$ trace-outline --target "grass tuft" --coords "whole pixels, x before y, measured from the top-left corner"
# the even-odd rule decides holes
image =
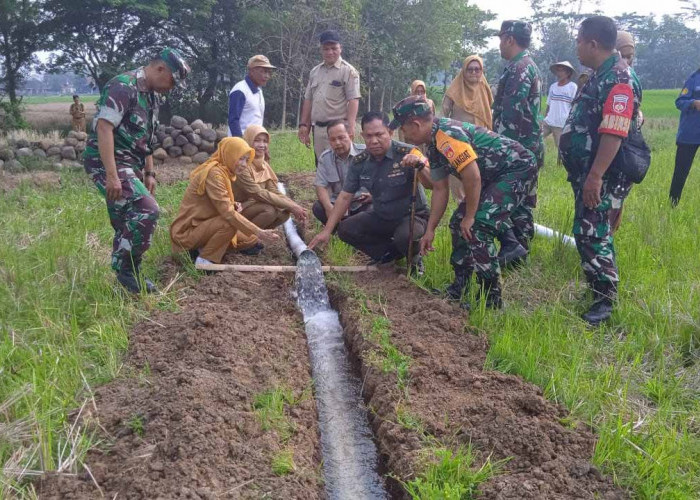
[[[294,461],[293,450],[289,448],[282,450],[273,456],[271,466],[273,473],[278,476],[285,476],[293,473],[296,469],[296,465]]]
[[[284,442],[290,439],[295,431],[295,426],[287,417],[285,413],[285,407],[293,406],[298,403],[300,399],[295,398],[293,391],[285,387],[276,387],[255,396],[254,398],[253,407],[260,422],[263,431],[273,430],[279,435],[280,439]]]
[[[466,447],[461,447],[454,451],[447,448],[435,448],[426,450],[432,457],[425,469],[417,478],[402,484],[412,499],[421,500],[466,500],[474,498],[479,493],[478,486],[498,473],[501,467],[505,462],[492,462],[489,456],[481,466],[475,466],[476,458],[470,446]]]

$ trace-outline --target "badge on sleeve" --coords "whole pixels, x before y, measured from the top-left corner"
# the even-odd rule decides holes
[[[620,83],[615,85],[610,92],[604,104],[602,120],[598,130],[599,134],[606,134],[615,135],[621,137],[627,137],[630,128],[632,115],[634,110],[634,97],[632,87],[628,84],[624,84]]]
[[[438,130],[435,137],[436,141],[436,146],[439,152],[444,156],[457,172],[461,172],[465,167],[478,158],[471,144],[463,142],[450,136],[441,130]]]

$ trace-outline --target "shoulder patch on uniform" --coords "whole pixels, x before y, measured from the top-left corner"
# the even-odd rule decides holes
[[[471,144],[459,140],[451,137],[442,130],[438,130],[435,136],[435,144],[438,151],[444,156],[457,172],[461,172],[465,167],[478,158],[478,157]]]
[[[634,109],[634,96],[632,88],[628,83],[617,83],[611,90],[604,104],[602,120],[598,130],[598,133],[616,135],[625,138],[628,134]]]
[[[360,163],[364,161],[369,157],[369,154],[366,150],[361,152],[352,159],[352,163],[355,164]]]
[[[683,88],[681,92],[681,95],[687,95],[689,93],[689,89],[687,88]]]

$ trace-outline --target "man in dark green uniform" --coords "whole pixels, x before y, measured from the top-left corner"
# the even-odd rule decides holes
[[[420,243],[421,254],[431,250],[436,229],[446,209],[449,196],[448,177],[451,173],[461,180],[466,197],[453,214],[450,224],[453,247],[451,261],[455,274],[455,282],[446,289],[447,298],[458,302],[466,309],[470,308],[466,298],[472,273],[476,272],[478,282],[487,292],[486,305],[493,308],[501,308],[500,268],[494,239],[510,228],[512,214],[524,201],[538,169],[533,154],[519,143],[481,127],[444,118],[435,118],[431,108],[423,97],[411,96],[394,105],[394,126],[400,126],[406,139],[415,144],[426,144],[433,187],[430,217],[426,231]]]
[[[503,22],[499,34],[501,55],[508,63],[499,81],[493,105],[493,130],[498,134],[517,141],[535,155],[538,168],[542,166],[544,158],[544,147],[540,119],[541,95],[541,75],[528,50],[532,32],[530,24],[522,21],[510,20]],[[537,201],[537,175],[523,204],[515,210],[511,217],[512,229],[498,236],[502,246],[499,254],[502,264],[514,264],[527,255],[530,241],[534,235],[533,211]]]
[[[113,242],[112,267],[116,273],[118,282],[133,294],[141,292],[140,267],[143,254],[149,248],[159,213],[159,208],[153,196],[156,185],[152,156],[152,148],[158,116],[158,106],[156,94],[167,92],[183,81],[191,70],[177,50],[166,48],[151,60],[148,65],[116,76],[105,85],[97,104],[97,112],[93,120],[93,131],[89,136],[84,154],[84,167],[102,195],[106,198],[108,215],[115,234]],[[144,280],[147,292],[153,292],[157,289],[150,280]]]
[[[335,227],[339,223],[337,237],[371,257],[375,263],[388,263],[407,255],[409,246],[410,218],[414,169],[407,166],[409,163],[419,169],[420,182],[428,188],[432,186],[427,169],[421,168],[427,165],[427,161],[420,151],[413,146],[392,140],[388,116],[379,112],[369,112],[363,116],[361,123],[366,150],[354,157],[341,192],[338,196],[324,229],[309,244],[310,249],[328,242]],[[424,234],[429,214],[424,188],[419,184],[417,193],[413,237],[417,249],[417,243]],[[364,188],[371,194],[373,202],[372,208],[341,220],[350,206],[354,195],[360,188]],[[417,251],[412,265],[413,269],[418,275],[423,273],[422,261]]]
[[[592,325],[597,325],[611,316],[619,280],[611,227],[611,212],[620,210],[632,184],[626,176],[611,164],[630,130],[637,126],[638,111],[642,101],[642,90],[627,64],[615,50],[617,31],[614,20],[603,16],[595,16],[582,21],[577,38],[577,52],[582,65],[592,68],[594,72],[575,100],[564,128],[560,143],[562,159],[574,192],[575,206],[573,231],[585,275],[596,299],[582,318]]]

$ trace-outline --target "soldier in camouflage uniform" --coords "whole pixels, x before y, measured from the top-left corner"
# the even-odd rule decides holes
[[[502,307],[499,264],[494,238],[511,228],[512,215],[524,202],[537,171],[536,160],[530,151],[517,142],[475,125],[443,118],[437,119],[424,98],[411,96],[394,105],[394,127],[400,126],[407,140],[415,144],[428,144],[427,153],[433,185],[430,217],[426,231],[420,243],[422,253],[431,250],[436,229],[446,209],[448,200],[448,174],[461,178],[466,197],[454,212],[450,221],[453,248],[451,262],[455,272],[455,282],[446,289],[448,299],[459,301],[464,308],[470,307],[465,297],[472,273],[476,272],[478,282],[487,292],[486,305],[495,308]]]
[[[626,63],[615,50],[616,26],[611,18],[596,15],[583,21],[577,39],[577,49],[580,61],[585,66],[593,68],[594,72],[575,100],[564,128],[560,144],[562,159],[574,192],[575,206],[573,231],[585,275],[594,293],[595,301],[583,317],[590,325],[597,325],[611,316],[619,279],[611,228],[611,211],[620,209],[632,185],[625,175],[610,166],[623,140],[636,124],[642,97],[641,88]]]
[[[494,132],[517,141],[536,156],[538,168],[542,166],[544,159],[544,146],[540,118],[541,96],[541,76],[528,51],[531,38],[531,27],[527,22],[510,20],[503,22],[499,33],[501,57],[509,61],[499,81],[493,105],[493,128]],[[512,216],[513,228],[499,236],[501,247],[499,257],[503,265],[516,264],[527,256],[530,241],[534,235],[533,211],[537,201],[537,174],[524,203],[516,209]]]
[[[102,92],[97,104],[98,109],[93,121],[93,131],[89,136],[84,154],[84,167],[102,195],[106,198],[108,215],[115,234],[113,242],[112,267],[116,272],[119,283],[132,293],[141,292],[140,267],[143,254],[149,248],[159,214],[159,208],[153,196],[155,189],[155,173],[153,169],[152,148],[158,116],[158,106],[156,94],[167,92],[182,81],[189,72],[189,67],[177,50],[166,48],[146,66],[118,75],[108,82]],[[144,280],[148,292],[156,291],[155,286],[148,280]]]

